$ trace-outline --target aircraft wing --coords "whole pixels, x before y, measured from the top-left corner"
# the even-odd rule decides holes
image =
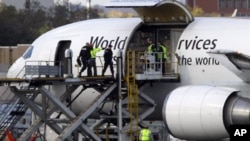
[[[239,52],[228,50],[212,50],[214,51],[209,51],[208,54],[213,57],[217,60],[223,65],[233,72],[239,77],[246,82],[250,82],[250,56],[247,55]]]

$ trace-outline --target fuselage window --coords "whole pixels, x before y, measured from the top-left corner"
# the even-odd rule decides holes
[[[30,46],[25,52],[23,55],[23,58],[26,59],[30,58],[32,54],[33,48],[33,46]]]

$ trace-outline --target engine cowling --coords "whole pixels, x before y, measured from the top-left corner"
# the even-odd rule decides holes
[[[224,115],[229,116],[229,113],[235,107],[231,104],[227,104],[227,101],[235,101],[230,99],[231,95],[237,95],[238,91],[235,89],[223,87],[207,86],[185,86],[176,89],[171,92],[166,98],[163,107],[163,119],[166,124],[169,131],[172,135],[178,138],[192,140],[215,140],[227,138],[229,137],[228,129],[226,128],[230,126],[224,124],[233,124],[228,121],[225,121]]]

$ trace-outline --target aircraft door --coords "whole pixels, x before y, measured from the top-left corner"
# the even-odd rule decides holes
[[[181,35],[183,30],[173,29],[158,29],[157,32],[157,47],[158,51],[159,49],[163,52],[161,56],[162,60],[161,59],[162,66],[161,64],[163,76],[164,75],[166,74],[177,73],[177,68],[178,64],[177,63],[178,61],[175,55],[176,47],[178,43],[178,41]]]
[[[114,0],[112,1],[106,5],[106,7],[119,8],[133,8],[142,20],[144,24],[156,24],[158,25],[163,24],[161,25],[168,24],[179,24],[186,25],[193,21],[194,19],[192,15],[189,11],[186,6],[181,3],[180,1],[172,0],[153,1],[145,0],[134,0],[132,3],[131,0],[124,0],[122,1],[118,0]]]
[[[69,48],[70,48],[71,42],[72,41],[66,40],[64,41],[59,41],[56,51],[55,60],[55,65],[57,66],[62,65],[62,75],[65,71],[66,73],[66,67],[63,67],[65,63],[66,59],[65,58],[65,50]]]
[[[157,32],[157,40],[156,44],[157,48],[156,46],[157,56],[157,64],[160,69],[161,67],[162,73],[163,76],[166,72],[167,64],[168,58],[169,60],[169,55],[171,50],[170,49],[170,30],[168,29],[158,29]]]
[[[185,28],[174,28],[174,26],[151,26],[143,25],[135,31],[130,41],[128,46],[128,50],[136,52],[136,61],[134,61],[136,64],[136,76],[138,80],[151,79],[167,79],[169,78],[178,79],[178,59],[175,54],[177,45],[180,37],[184,29]],[[149,45],[148,39],[151,39],[153,47],[152,52],[149,51],[150,43]],[[165,48],[165,53],[164,55],[163,48]]]

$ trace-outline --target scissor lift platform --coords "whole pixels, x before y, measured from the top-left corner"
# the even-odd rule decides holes
[[[45,85],[62,83],[62,82],[66,84],[70,83],[71,84],[82,84],[103,82],[107,82],[115,81],[115,78],[110,76],[98,76],[94,77],[81,77],[73,78],[55,77],[39,77],[30,79],[22,78],[0,78],[0,86],[7,85],[5,86],[9,86],[13,84],[29,83],[34,84],[38,84],[42,83],[45,84]]]
[[[26,140],[44,123],[51,127],[59,136],[57,140],[71,140],[68,135],[75,131],[73,130],[80,129],[81,134],[88,134],[89,137],[95,140],[99,140],[101,139],[90,131],[87,126],[81,122],[86,119],[103,101],[118,85],[113,81],[116,80],[112,77],[105,77],[91,77],[69,78],[62,78],[52,77],[46,78],[44,77],[28,79],[16,79],[4,78],[0,79],[0,85],[8,85],[13,93],[28,107],[37,115],[39,116],[39,119],[34,122],[29,129],[25,131],[25,132],[18,140],[22,141]],[[83,111],[80,115],[76,116],[64,103],[69,96],[81,85],[90,85],[92,84],[96,84],[108,86],[105,90],[103,90],[102,94],[94,100],[92,104],[87,109],[87,111]],[[51,114],[56,111],[60,110],[69,120],[68,127],[64,128],[60,127],[55,120],[50,118]],[[36,105],[33,99],[28,98],[28,95],[36,95],[40,92],[44,98],[44,103],[45,99],[49,99],[55,106],[44,107],[45,103],[42,104],[42,109]],[[60,98],[55,97],[45,86],[47,85],[67,85],[67,90],[62,94]],[[26,85],[25,84],[29,86],[24,88],[23,89],[22,85]],[[22,86],[21,87],[15,86],[15,84]]]

